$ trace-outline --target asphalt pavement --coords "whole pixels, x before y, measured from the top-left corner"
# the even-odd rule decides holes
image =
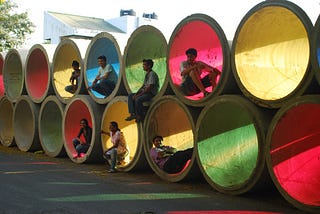
[[[301,214],[306,212],[298,210],[286,201],[275,189],[267,192],[252,193],[239,196],[230,196],[217,192],[204,180],[179,183],[172,183],[162,180],[152,171],[140,172],[129,172],[107,173],[105,164],[76,164],[68,158],[53,158],[41,153],[22,152],[16,147],[5,147],[0,144],[0,214],[84,214],[88,213],[93,214],[108,213],[113,214],[160,214],[164,213],[169,214],[263,214]]]

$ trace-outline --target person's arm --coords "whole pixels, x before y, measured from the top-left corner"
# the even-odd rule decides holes
[[[76,138],[78,141],[79,139],[80,144],[81,143],[81,139],[80,138],[83,133],[83,128],[80,128],[79,132]]]
[[[92,135],[92,128],[87,128],[86,131],[85,142],[82,142],[82,144],[90,144],[91,143]]]
[[[110,136],[110,133],[103,130],[101,130],[101,134],[105,134],[109,136]]]
[[[189,66],[183,65],[183,68],[181,69],[182,71],[181,72],[181,76],[185,76],[190,74],[189,73],[193,70],[199,66],[196,64],[192,66]]]
[[[198,62],[197,63],[199,68],[201,69],[205,69],[207,71],[214,73],[216,73],[216,75],[219,75],[221,72],[217,69],[212,66],[209,65],[204,62],[200,61]]]

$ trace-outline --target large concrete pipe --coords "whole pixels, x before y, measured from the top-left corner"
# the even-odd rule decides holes
[[[144,131],[141,123],[136,123],[133,121],[125,121],[127,114],[128,109],[127,104],[127,96],[116,96],[112,101],[108,103],[103,113],[101,125],[101,129],[109,133],[109,126],[111,121],[116,121],[124,135],[127,145],[129,152],[122,164],[117,166],[118,171],[133,171],[150,169],[148,164],[146,160],[143,148],[144,142]],[[112,144],[109,136],[105,135],[101,135],[103,151],[112,146]]]
[[[143,82],[145,76],[145,72],[142,66],[142,60],[151,58],[154,62],[153,70],[158,74],[159,80],[159,91],[158,95],[154,99],[154,100],[158,97],[162,96],[167,88],[168,82],[168,77],[166,63],[167,42],[164,36],[161,31],[156,28],[152,26],[147,25],[143,25],[134,31],[129,38],[123,54],[123,82],[126,89],[128,93],[135,92],[140,88]]]
[[[79,40],[63,39],[58,45],[55,51],[53,59],[52,68],[52,79],[51,79],[53,87],[55,94],[61,102],[66,104],[74,95],[83,94],[88,94],[83,80],[83,73],[84,66],[83,60],[90,40]],[[65,87],[71,84],[69,81],[71,74],[73,70],[71,65],[74,60],[78,61],[80,65],[81,73],[79,80],[78,87],[74,94],[68,93],[70,92],[65,91]]]
[[[281,108],[274,117],[270,126],[267,137],[267,147],[266,151],[267,161],[267,165],[272,179],[279,191],[286,200],[298,208],[309,212],[320,213],[320,170],[319,166],[320,148],[320,121],[318,117],[320,114],[320,95],[305,95],[292,100],[285,106]]]
[[[222,95],[215,99],[203,109],[198,119],[196,127],[196,154],[199,166],[205,178],[214,189],[220,192],[227,194],[236,195],[268,188],[272,184],[265,162],[265,140],[268,126],[274,113],[274,110],[260,108],[243,96],[237,95]]]
[[[14,137],[13,120],[13,116],[14,106],[12,102],[5,96],[2,96],[1,100],[0,101],[0,140],[2,144],[3,145],[8,147],[16,145],[15,144]]]
[[[56,157],[65,156],[65,153],[63,137],[62,124],[64,109],[65,105],[55,96],[51,95],[46,98],[42,103],[40,108],[38,125],[39,129],[39,137],[42,148],[44,150],[45,154],[51,157]]]
[[[194,14],[187,17],[180,22],[176,27],[171,36],[168,47],[168,53],[167,60],[170,77],[170,85],[177,96],[186,104],[194,106],[202,106],[211,98],[222,93],[238,93],[240,92],[230,69],[230,51],[227,39],[222,29],[216,21],[207,15],[201,14]],[[204,98],[202,92],[192,96],[187,96],[181,91],[180,86],[182,79],[180,69],[180,64],[188,59],[187,58],[185,53],[188,48],[195,48],[198,52],[196,60],[198,61],[202,61],[218,69],[222,73],[216,80],[216,87],[212,88],[212,86],[206,88],[207,91],[212,92],[209,96]],[[207,72],[203,72],[201,76],[202,77],[208,74]]]
[[[96,35],[91,41],[88,47],[85,58],[85,69],[84,78],[86,87],[92,86],[91,85],[98,73],[99,66],[97,58],[102,55],[106,56],[107,60],[107,63],[112,65],[116,72],[118,76],[118,80],[115,88],[111,94],[107,97],[95,91],[91,90],[90,89],[89,94],[98,104],[105,104],[111,100],[116,94],[120,94],[125,95],[126,91],[123,86],[120,90],[121,76],[122,57],[120,49],[116,39],[110,34],[106,32],[103,32]]]
[[[5,58],[5,54],[1,53],[0,54],[0,97],[3,96],[4,96],[5,92],[4,88],[3,75],[4,64]]]
[[[252,8],[244,17],[241,21],[236,31],[232,45],[231,56],[231,63],[234,74],[242,93],[258,105],[269,108],[279,108],[292,98],[307,92],[315,90],[317,85],[312,71],[309,64],[310,58],[310,42],[313,25],[309,18],[302,9],[290,1],[280,0],[264,1]]]
[[[156,165],[156,163],[151,159],[150,150],[152,147],[152,139],[157,135],[163,136],[163,145],[171,146],[175,148],[179,151],[194,147],[194,138],[195,124],[191,113],[187,106],[176,97],[171,95],[166,95],[156,100],[152,105],[151,105],[146,117],[144,126],[145,142],[144,149],[147,160],[153,171],[162,179],[172,182],[177,182],[185,180],[200,178],[201,173],[200,173],[194,153],[192,157],[181,172],[172,174],[166,172]]]
[[[3,73],[3,80],[4,84],[5,92],[8,98],[11,102],[16,102],[18,98],[22,95],[28,94],[27,93],[24,82],[25,75],[24,70],[26,57],[28,51],[23,49],[23,50],[10,49],[6,55],[4,64]]]
[[[27,92],[33,102],[37,103],[41,103],[45,99],[47,95],[52,95],[54,92],[51,81],[51,66],[52,60],[56,45],[37,44],[32,46],[28,53],[26,60],[25,73],[25,83]]]
[[[88,95],[77,95],[72,98],[68,103],[65,108],[63,116],[62,128],[63,132],[64,146],[67,153],[71,160],[76,163],[103,162],[103,157],[100,132],[101,132],[101,119],[103,108],[103,106],[98,104]],[[92,137],[88,151],[80,157],[74,158],[77,153],[73,145],[72,139],[76,137],[79,132],[80,128],[80,120],[84,118],[87,119],[89,124],[92,128]]]
[[[22,151],[30,152],[40,150],[41,146],[39,139],[38,128],[38,117],[39,113],[40,105],[35,103],[31,101],[30,97],[26,95],[22,95],[17,99],[14,110],[13,117],[13,121],[14,135],[17,147]]]

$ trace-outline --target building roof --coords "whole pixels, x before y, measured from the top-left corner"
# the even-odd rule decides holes
[[[66,14],[48,11],[47,13],[53,16],[59,20],[63,23],[73,28],[77,28],[95,30],[106,32],[122,33],[126,33],[120,29],[104,20],[104,19],[89,17],[82,16],[76,15]]]

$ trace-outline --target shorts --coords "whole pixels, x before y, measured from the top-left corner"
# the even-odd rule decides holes
[[[192,96],[201,92],[201,90],[197,87],[193,81],[190,76],[187,76],[185,80],[180,86],[180,88],[185,95],[188,96]],[[211,80],[210,79],[209,74],[207,75],[200,80],[205,88],[211,86],[212,86]]]

